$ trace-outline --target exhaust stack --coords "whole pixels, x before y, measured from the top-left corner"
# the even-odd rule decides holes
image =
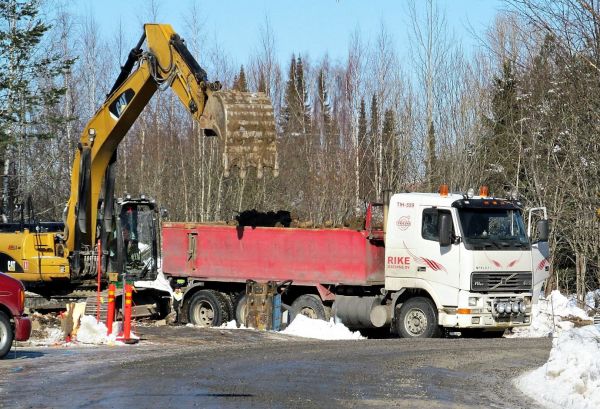
[[[383,225],[384,245],[386,242],[386,238],[388,219],[389,207],[389,203],[391,199],[391,190],[387,189],[386,189],[382,191],[383,209]]]

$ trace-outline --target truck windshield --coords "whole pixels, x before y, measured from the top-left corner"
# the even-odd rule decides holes
[[[498,209],[464,208],[459,210],[459,216],[462,229],[463,239],[466,245],[472,249],[490,250],[491,249],[511,249],[520,248],[524,249],[529,247],[529,241],[526,233],[522,216],[520,210],[504,209]]]

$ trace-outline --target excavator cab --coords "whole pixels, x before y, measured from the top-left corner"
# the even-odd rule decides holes
[[[118,273],[119,282],[124,278],[129,281],[155,280],[158,272],[158,239],[158,214],[155,202],[144,198],[136,199],[128,198],[118,200],[115,204],[116,209],[115,228],[109,234],[108,251],[103,253],[108,257],[107,273]]]

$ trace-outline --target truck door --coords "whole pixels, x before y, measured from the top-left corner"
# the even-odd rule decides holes
[[[445,213],[453,217],[450,208],[443,208],[427,206],[421,206],[420,211],[421,220],[420,245],[414,250],[416,254],[411,255],[417,264],[416,278],[426,280],[435,290],[443,305],[454,306],[458,304],[458,292],[460,280],[460,246],[453,243],[447,246],[440,246],[438,231],[440,215]],[[456,220],[453,220],[453,236],[457,229]]]
[[[550,250],[548,240],[540,240],[539,233],[536,227],[537,223],[541,220],[547,220],[547,212],[545,207],[529,209],[528,220],[528,235],[532,243],[531,249],[533,280],[533,302],[537,302],[541,292],[544,283],[550,274]]]

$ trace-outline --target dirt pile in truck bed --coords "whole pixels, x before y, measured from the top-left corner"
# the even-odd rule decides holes
[[[302,220],[297,215],[292,212],[285,210],[262,212],[255,209],[242,211],[233,220],[226,223],[230,225],[254,227],[282,227],[303,228],[307,229],[316,228],[347,228],[355,230],[360,230],[364,228],[365,220],[365,216],[353,216],[346,219],[343,224],[337,224],[330,220],[326,220],[320,223],[316,223],[311,220]]]

